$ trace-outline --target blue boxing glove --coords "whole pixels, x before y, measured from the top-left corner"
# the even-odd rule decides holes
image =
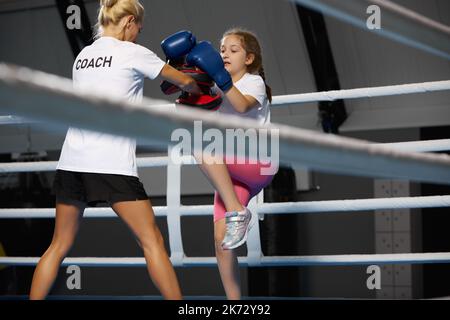
[[[224,64],[222,59],[220,55],[212,46],[209,42],[203,41],[195,46],[188,54],[186,58],[187,64],[195,66],[206,72],[210,76],[211,76],[216,83],[219,88],[224,92],[228,91],[233,85],[231,77],[227,70],[224,68]]]
[[[195,46],[196,42],[196,38],[192,33],[188,31],[182,30],[168,37],[161,42],[161,46],[168,60],[176,60],[184,56]]]

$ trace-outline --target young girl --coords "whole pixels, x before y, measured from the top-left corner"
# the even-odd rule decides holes
[[[54,234],[51,244],[40,260],[35,270],[31,287],[30,299],[42,299],[46,297],[57,275],[59,267],[73,244],[85,206],[99,202],[107,202],[121,219],[130,227],[143,251],[151,279],[166,299],[181,299],[181,294],[176,275],[165,249],[161,234],[156,224],[153,209],[137,173],[135,150],[137,141],[128,138],[74,128],[70,128],[67,133],[57,168],[54,184],[56,199],[56,214]],[[73,67],[73,83],[75,88],[87,88],[110,94],[132,101],[142,101],[144,78],[155,79],[158,75],[178,85],[186,91],[199,94],[200,90],[192,78],[176,70],[157,57],[153,52],[135,43],[142,26],[144,9],[138,0],[102,0],[98,15],[99,37],[93,44],[84,48],[75,60]]]
[[[214,206],[215,250],[221,277],[228,299],[240,299],[241,295],[237,254],[232,250],[245,242],[249,229],[256,219],[251,221],[251,214],[246,208],[251,198],[257,194],[272,181],[274,175],[264,175],[262,169],[270,167],[270,164],[249,164],[247,160],[245,164],[239,164],[231,154],[225,158],[225,164],[202,164],[201,168],[211,180],[216,189]],[[188,63],[196,65],[210,75],[222,91],[224,100],[217,112],[256,119],[262,124],[270,122],[269,103],[271,99],[271,89],[266,85],[260,46],[256,37],[253,33],[240,29],[232,29],[225,32],[221,40],[220,53],[222,60],[218,61],[217,56],[211,46],[206,43],[201,43],[192,49],[187,58]]]

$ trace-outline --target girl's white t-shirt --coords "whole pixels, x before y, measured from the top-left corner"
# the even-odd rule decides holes
[[[133,102],[142,102],[144,78],[154,79],[158,76],[165,64],[156,54],[144,47],[127,41],[123,41],[110,37],[101,37],[91,45],[84,48],[76,58],[73,67],[73,87],[79,89],[90,90],[111,96],[121,98]],[[57,168],[63,170],[82,172],[117,174],[133,176],[137,176],[136,155],[136,140],[129,138],[93,131],[70,127],[68,131],[64,142]]]
[[[261,124],[270,123],[270,111],[269,102],[267,98],[265,83],[261,76],[248,73],[245,73],[241,79],[234,83],[234,86],[244,95],[249,95],[255,98],[258,102],[257,106],[253,107],[247,113],[240,113],[236,111],[230,102],[222,92],[223,101],[218,111],[219,113],[236,115],[256,119]]]

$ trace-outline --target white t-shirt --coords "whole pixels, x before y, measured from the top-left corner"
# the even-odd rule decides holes
[[[87,89],[135,102],[142,102],[144,79],[146,77],[153,79],[159,75],[165,63],[151,51],[146,48],[131,42],[123,41],[110,37],[101,37],[91,45],[84,48],[76,58],[73,67],[73,82],[74,88]],[[135,153],[136,147],[136,139],[70,127],[67,133],[58,163],[57,169],[80,172],[103,173],[137,176],[136,157]]]
[[[240,113],[236,111],[225,95],[222,95],[223,101],[220,107],[217,112],[227,114],[231,114],[239,116],[247,117],[256,119],[261,124],[270,123],[270,113],[269,102],[267,98],[265,85],[264,81],[260,75],[256,75],[248,73],[245,73],[242,78],[237,81],[234,85],[243,95],[249,95],[255,98],[258,102],[258,104],[245,113]]]

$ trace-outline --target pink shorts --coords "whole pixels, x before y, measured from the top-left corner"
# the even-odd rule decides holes
[[[226,164],[237,196],[240,202],[243,206],[247,206],[251,198],[258,194],[263,188],[270,184],[274,176],[275,175],[265,175],[261,173],[261,168],[269,168],[271,164],[263,164],[259,162],[255,164],[244,163],[246,164],[239,164],[235,162]],[[226,208],[218,192],[216,190],[214,200],[214,222],[219,220],[225,218]]]

